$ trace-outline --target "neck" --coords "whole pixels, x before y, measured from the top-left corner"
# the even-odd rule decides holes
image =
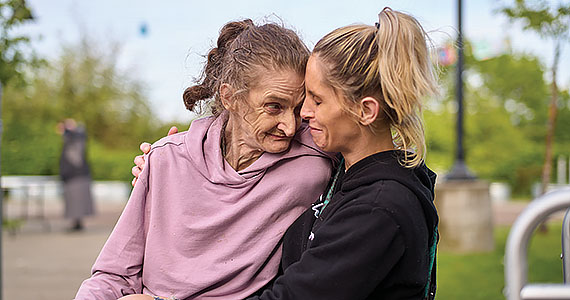
[[[224,127],[222,134],[222,153],[224,158],[233,169],[237,171],[245,169],[257,160],[263,153],[261,149],[252,147],[248,145],[246,135],[234,118],[230,115],[229,119]]]
[[[371,132],[368,128],[361,128],[362,131],[358,139],[341,152],[345,160],[345,169],[348,170],[353,165],[359,161],[369,156],[380,152],[392,150],[395,148],[392,139],[391,132],[388,130],[375,134]]]

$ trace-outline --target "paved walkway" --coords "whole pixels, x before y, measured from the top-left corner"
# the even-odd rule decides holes
[[[67,233],[65,230],[68,225],[59,215],[62,207],[51,207],[47,220],[50,226],[49,231],[42,222],[35,220],[29,220],[14,236],[4,230],[3,237],[3,300],[21,299],[40,300],[64,300],[73,298],[82,281],[89,276],[90,268],[107,238],[124,205],[116,204],[98,205],[98,215],[86,220],[86,230],[81,233]],[[496,225],[510,225],[527,204],[514,202],[494,206],[494,219]]]
[[[107,204],[98,206],[98,212],[96,216],[85,219],[86,230],[80,233],[68,233],[66,230],[69,225],[57,212],[62,212],[63,206],[59,209],[53,208],[47,214],[47,222],[49,228],[45,226],[46,223],[33,219],[29,221],[17,231],[15,235],[4,230],[2,239],[3,253],[3,300],[21,299],[28,300],[72,300],[82,281],[90,276],[90,268],[117,220],[123,208],[123,204]]]

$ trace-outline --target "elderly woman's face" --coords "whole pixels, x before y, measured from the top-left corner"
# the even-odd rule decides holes
[[[296,131],[300,127],[301,119],[299,113],[304,96],[304,78],[292,71],[284,70],[280,71],[267,71],[262,73],[257,86],[251,89],[246,100],[248,105],[240,105],[237,109],[238,116],[242,119],[241,126],[246,136],[245,144],[250,147],[260,149],[266,152],[277,153],[287,150]]]

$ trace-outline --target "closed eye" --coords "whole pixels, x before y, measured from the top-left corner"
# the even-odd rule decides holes
[[[312,98],[313,103],[317,106],[321,104],[322,102],[322,100],[317,96],[314,95],[310,98]]]
[[[307,97],[305,98],[310,98],[311,101],[317,106],[321,104],[322,102],[322,100],[316,95],[312,92],[308,90],[307,91]]]

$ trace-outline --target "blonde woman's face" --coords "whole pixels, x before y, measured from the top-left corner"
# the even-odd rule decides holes
[[[358,125],[341,106],[342,96],[335,92],[333,88],[323,82],[325,77],[320,59],[312,55],[309,59],[307,66],[305,78],[306,97],[301,110],[301,117],[309,121],[310,132],[316,145],[322,149],[329,152],[346,152],[353,148],[359,146],[354,144],[360,135],[360,129]]]
[[[283,70],[275,72],[267,72],[260,77],[261,79],[257,86],[251,89],[248,94],[247,100],[247,105],[241,105],[238,109],[238,120],[241,120],[240,125],[241,129],[244,133],[244,139],[240,147],[248,147],[272,153],[278,153],[287,150],[301,122],[299,112],[302,104],[304,92],[303,84],[304,78],[292,71]]]

